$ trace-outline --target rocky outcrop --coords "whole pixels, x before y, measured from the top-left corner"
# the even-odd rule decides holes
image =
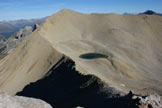
[[[39,99],[30,98],[19,96],[11,96],[7,94],[4,92],[0,91],[0,108],[52,108],[50,105],[43,101]]]
[[[43,18],[34,19],[24,20],[19,20],[5,21],[0,21],[0,34],[4,35],[5,36],[10,36],[14,33],[21,29],[22,29],[26,26],[34,26],[34,24],[41,24],[47,17]]]
[[[137,95],[132,96],[132,99],[137,101],[139,103],[136,103],[138,108],[162,108],[162,101],[161,96],[160,96],[156,94],[152,94],[154,95],[142,96],[135,96]]]
[[[0,59],[1,59],[5,57],[5,53],[4,55],[3,53],[6,48],[6,44],[7,40],[4,36],[0,34]]]
[[[6,53],[11,53],[16,47],[17,46],[21,43],[24,38],[32,33],[33,28],[30,26],[25,26],[25,28],[24,29],[20,29],[16,34],[15,36],[11,37],[8,41],[6,47],[7,45]]]
[[[2,39],[4,40],[0,39],[0,43],[2,43],[2,41],[5,45],[6,46],[3,52],[4,54],[8,54],[12,52],[14,50],[15,50],[16,47],[23,41],[25,37],[29,36],[34,30],[38,28],[39,25],[37,24],[35,24],[33,29],[32,26],[26,26],[22,29],[21,29],[7,40]]]
[[[2,35],[0,33],[0,44],[5,44],[7,39]]]
[[[33,28],[33,32],[34,31],[40,26],[37,24],[35,24]]]
[[[22,40],[23,38],[31,34],[32,32],[32,27],[30,26],[25,26],[25,28],[24,29],[20,29],[15,38],[16,39]]]

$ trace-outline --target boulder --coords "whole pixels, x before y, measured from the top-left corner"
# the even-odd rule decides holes
[[[143,96],[137,96],[135,95],[131,98],[134,100],[138,100],[138,106],[137,104],[138,108],[162,108],[162,100],[160,95],[154,94],[153,95]]]
[[[19,96],[11,96],[7,94],[4,92],[0,91],[0,108],[52,108],[50,105],[43,101],[39,99],[30,98]]]

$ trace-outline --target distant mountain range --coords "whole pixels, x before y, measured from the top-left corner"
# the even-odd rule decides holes
[[[1,34],[6,37],[8,37],[12,35],[12,34],[16,32],[20,29],[25,27],[26,26],[34,26],[34,24],[41,24],[46,18],[47,17],[43,18],[36,19],[24,20],[17,20],[13,21],[15,20],[11,21],[0,21],[0,34]]]
[[[22,20],[5,21],[0,21],[0,34],[6,37],[8,37],[12,35],[14,33],[18,31],[26,26],[34,26],[34,24],[38,24],[40,25],[47,17],[43,18],[35,19],[26,20],[22,19]],[[151,10],[148,10],[142,13],[137,13],[140,14],[155,15],[157,15],[162,16],[162,15],[161,13],[157,13]],[[133,13],[124,13],[124,15],[133,15]],[[134,15],[136,15],[135,12]]]

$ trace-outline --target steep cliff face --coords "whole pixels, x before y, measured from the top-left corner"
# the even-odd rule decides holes
[[[162,95],[162,85],[162,38],[161,34],[162,24],[162,18],[159,16],[149,15],[126,15],[128,16],[113,14],[83,14],[69,10],[65,9],[50,17],[36,30],[19,45],[16,50],[2,60],[0,62],[0,75],[4,77],[0,77],[0,88],[12,94],[14,94],[19,91],[23,89],[23,87],[31,82],[34,82],[43,77],[49,70],[52,66],[58,62],[63,55],[64,55],[72,59],[75,63],[75,67],[78,72],[84,75],[92,75],[96,76],[107,85],[125,93],[128,93],[131,89],[134,93],[143,94],[147,94],[158,93]]]

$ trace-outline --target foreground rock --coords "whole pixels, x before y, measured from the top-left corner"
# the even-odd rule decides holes
[[[138,106],[137,104],[138,108],[162,108],[162,101],[161,96],[160,96],[156,94],[153,95],[145,96],[144,97],[140,96],[133,96],[132,99],[137,101],[138,102]]]
[[[18,96],[11,96],[5,93],[0,91],[0,108],[52,108],[50,105],[43,101],[38,99],[24,97]]]

